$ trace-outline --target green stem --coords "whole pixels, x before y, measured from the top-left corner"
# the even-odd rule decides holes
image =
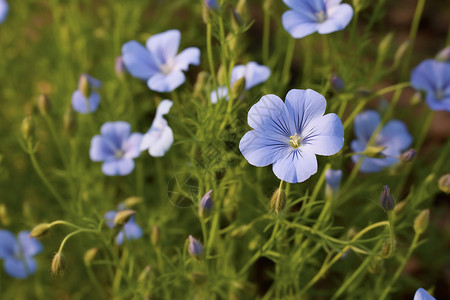
[[[391,211],[388,212],[389,227],[390,243],[389,247],[389,251],[387,255],[383,258],[389,258],[393,255],[395,248],[395,238],[394,225],[394,221],[392,216],[393,212]]]
[[[59,248],[58,253],[61,253],[67,241],[73,236],[83,232],[95,233],[97,234],[101,232],[99,230],[89,229],[79,229],[69,234],[65,237],[61,243]]]
[[[269,56],[269,52],[270,32],[270,13],[266,10],[264,10],[264,22],[263,29],[262,54],[264,66],[268,64]]]
[[[288,85],[290,78],[290,71],[293,59],[293,57],[295,49],[295,44],[296,40],[291,37],[289,37],[289,39],[287,47],[285,59],[282,76],[283,80],[282,81],[284,85]]]
[[[207,24],[207,50],[209,66],[211,74],[213,85],[213,89],[216,90],[218,86],[215,70],[214,64],[214,60],[212,50],[212,25],[209,21]]]

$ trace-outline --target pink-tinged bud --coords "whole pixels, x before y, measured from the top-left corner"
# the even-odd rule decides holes
[[[438,53],[436,57],[436,60],[446,62],[450,62],[450,46],[445,48]]]
[[[399,159],[405,162],[408,162],[413,160],[417,153],[414,149],[409,149],[401,154],[399,158],[401,158]]]
[[[204,250],[202,245],[200,242],[190,235],[189,236],[189,242],[188,251],[191,256],[197,259],[199,259],[203,254]]]

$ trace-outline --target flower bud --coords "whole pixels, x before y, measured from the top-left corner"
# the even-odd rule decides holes
[[[127,72],[127,70],[123,60],[123,57],[121,56],[117,56],[115,60],[115,72],[117,76],[119,79],[123,79],[125,75]]]
[[[21,131],[22,135],[25,140],[28,140],[32,138],[34,134],[34,124],[31,116],[28,116],[24,118],[21,125]]]
[[[391,32],[387,34],[381,41],[378,48],[378,55],[377,60],[381,62],[383,62],[386,57],[387,53],[389,53],[389,50],[391,46],[393,38],[393,33]]]
[[[245,77],[242,77],[235,82],[232,87],[232,94],[235,99],[239,98],[245,90],[246,82]]]
[[[422,92],[418,91],[416,91],[413,96],[412,96],[410,100],[410,104],[413,106],[415,106],[423,102],[423,97]]]
[[[386,184],[380,196],[380,205],[387,211],[391,211],[395,206],[395,202],[393,197],[390,193],[390,189]]]
[[[285,208],[286,202],[286,195],[283,189],[278,188],[273,194],[270,201],[269,205],[269,209],[277,214],[278,214]]]
[[[399,159],[404,162],[409,162],[413,160],[416,155],[417,154],[415,150],[411,148],[411,149],[408,150],[404,152],[400,155]]]
[[[122,210],[124,211],[119,211],[116,215],[114,219],[114,226],[122,226],[127,223],[132,216],[136,214],[136,211],[134,210]]]
[[[150,278],[151,272],[151,266],[149,265],[147,265],[144,269],[139,275],[138,278],[138,282],[141,283],[145,283]]]
[[[82,74],[79,79],[78,88],[82,93],[86,99],[88,99],[92,91],[89,81],[89,80],[86,74]]]
[[[46,235],[47,235],[51,227],[51,225],[47,223],[43,223],[34,227],[29,235],[29,237],[34,238],[42,238]]]
[[[449,46],[445,48],[438,53],[435,59],[439,61],[448,62],[450,62],[450,46]]]
[[[390,239],[386,239],[383,243],[381,250],[382,255],[384,258],[388,258],[391,250],[390,249],[391,245],[390,244]],[[393,249],[392,251],[395,251],[396,245],[396,241],[394,238]]]
[[[368,271],[373,274],[377,274],[380,273],[383,268],[384,262],[381,258],[377,256],[378,257],[374,257],[374,258],[371,262],[368,267]]]
[[[75,134],[76,128],[76,121],[74,113],[72,109],[73,108],[68,108],[65,112],[63,118],[63,125],[64,129],[67,133],[69,136],[73,136]]]
[[[243,21],[240,12],[232,8],[231,9],[231,24],[233,28],[236,32],[242,27],[244,22]],[[243,7],[242,5],[241,7]]]
[[[160,242],[160,231],[159,227],[155,224],[152,226],[151,237],[151,242],[153,246],[157,246]]]
[[[135,197],[129,197],[124,200],[123,203],[124,206],[130,208],[135,206],[143,202],[143,198],[141,197],[133,196]]]
[[[209,216],[213,207],[213,201],[211,197],[212,191],[213,190],[209,190],[202,198],[200,202],[199,209],[199,213],[200,217],[204,217],[205,218]]]
[[[421,234],[427,229],[429,221],[429,209],[425,209],[415,218],[413,227],[415,232],[420,235]]]
[[[243,225],[238,227],[231,232],[231,237],[236,238],[240,238],[244,236],[251,228],[251,226],[249,225]]]
[[[98,252],[98,248],[92,248],[88,250],[87,250],[84,255],[83,259],[86,266],[90,267],[95,257]]]
[[[6,206],[4,204],[0,204],[0,224],[4,226],[5,226],[9,225],[10,221],[10,219],[9,219]]]
[[[202,244],[197,240],[190,235],[189,236],[189,242],[188,251],[191,256],[197,259],[199,259],[203,254],[204,250]]]
[[[269,12],[270,13],[272,9],[273,4],[273,0],[265,0],[263,6],[263,8],[265,12]]]
[[[438,183],[440,190],[447,194],[450,194],[450,173],[449,173],[442,176],[441,177],[438,182]]]
[[[408,202],[407,200],[403,201],[402,201],[396,204],[393,210],[393,213],[398,216],[403,212]]]
[[[207,281],[207,277],[205,273],[199,272],[194,272],[189,275],[189,279],[197,286],[201,286],[202,285]]]
[[[51,107],[50,100],[47,95],[43,94],[41,94],[38,99],[38,108],[41,114],[41,115],[45,116],[49,115]]]
[[[344,90],[345,86],[345,84],[343,80],[335,74],[332,74],[330,79],[331,85],[335,91],[340,91]]]
[[[363,154],[369,157],[376,158],[384,158],[386,157],[382,152],[387,148],[384,146],[369,146],[364,150]]]
[[[53,258],[51,266],[51,272],[55,275],[60,276],[62,277],[66,268],[66,262],[65,258],[61,252],[57,252]]]
[[[407,40],[403,42],[397,50],[394,59],[394,66],[396,67],[400,65],[400,63],[409,47],[410,47],[411,43],[409,40]]]

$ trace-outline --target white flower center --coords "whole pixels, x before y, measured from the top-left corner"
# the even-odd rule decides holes
[[[293,136],[290,136],[290,143],[293,148],[297,148],[299,147],[301,143],[300,138],[296,132]]]
[[[325,20],[326,22],[327,16],[325,11],[321,11],[317,13],[315,13],[316,17],[316,21],[319,23],[323,23]]]
[[[171,73],[173,69],[173,64],[169,61],[164,64],[160,66],[160,71],[165,75],[167,75]]]
[[[125,153],[123,150],[119,149],[117,151],[116,149],[114,154],[115,158],[120,159],[124,157]]]

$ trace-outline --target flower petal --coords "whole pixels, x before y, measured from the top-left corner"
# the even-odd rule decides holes
[[[158,106],[157,109],[155,119],[158,118],[162,118],[162,116],[168,114],[173,104],[174,103],[170,100],[166,99],[162,101],[161,101]]]
[[[200,63],[200,49],[199,49],[195,47],[191,47],[185,49],[176,56],[175,61],[175,68],[177,68],[184,71],[188,70],[190,64],[195,65],[199,65]]]
[[[7,2],[3,0],[1,0],[0,3],[0,23],[2,23],[6,18],[8,14],[9,10],[9,6]]]
[[[318,32],[321,34],[326,34],[337,31],[343,30],[350,22],[353,16],[353,9],[350,5],[346,4],[342,4],[335,7],[330,8],[327,12],[327,19],[322,23],[318,24]]]
[[[289,144],[289,138],[275,134],[271,135],[257,130],[251,130],[243,136],[239,144],[239,149],[248,162],[253,165],[259,167],[263,167],[273,163],[287,155],[291,148]]]
[[[143,135],[140,133],[134,133],[130,135],[130,136],[124,143],[122,146],[123,151],[125,151],[125,153],[124,157],[128,159],[136,158],[139,157],[141,152],[140,147]]]
[[[243,77],[245,77],[245,89],[247,90],[265,81],[269,78],[271,73],[269,68],[266,66],[257,64],[256,62],[249,62],[246,66],[242,65],[238,65],[233,68],[231,78],[231,86],[238,80]]]
[[[292,183],[302,182],[308,179],[309,177],[317,172],[317,161],[315,155],[311,152],[304,151],[298,150],[292,150],[284,157],[273,164],[273,172],[278,178],[287,182]]]
[[[165,154],[170,148],[174,141],[172,129],[168,126],[167,126],[160,132],[159,139],[155,140],[154,144],[150,145],[149,150],[149,154],[154,157],[161,157],[165,155]]]
[[[105,161],[102,166],[102,171],[105,175],[112,176],[120,175],[122,176],[130,174],[133,170],[135,165],[133,159],[128,159],[124,158],[119,160],[115,160]]]
[[[143,233],[141,228],[135,221],[130,219],[130,221],[125,224],[123,229],[125,233],[127,239],[130,240],[138,239],[143,236],[142,235]]]
[[[413,300],[436,300],[435,298],[428,294],[428,292],[422,288],[419,288],[416,292]]]
[[[310,89],[305,90],[295,89],[291,89],[286,96],[286,106],[295,125],[295,132],[303,135],[303,131],[309,123],[317,117],[323,116],[325,112],[326,106],[326,99],[320,94]]]
[[[303,151],[308,151],[320,155],[333,155],[340,151],[344,144],[344,131],[342,123],[338,116],[333,113],[321,117],[317,117],[310,121],[303,130],[301,134],[301,144],[300,146]]]
[[[16,246],[16,239],[14,235],[14,234],[7,230],[0,230],[0,259],[5,259],[10,256],[14,256],[14,250]]]
[[[185,82],[185,77],[182,71],[178,70],[175,70],[170,73],[166,75],[161,73],[156,74],[149,79],[147,83],[148,87],[152,90],[159,92],[170,92],[174,90]]]
[[[287,6],[296,11],[307,11],[312,13],[312,14],[317,12],[324,11],[325,9],[325,4],[324,0],[304,0],[300,1],[296,0],[283,0],[283,1]]]
[[[81,91],[77,90],[72,94],[72,106],[74,110],[80,113],[84,114],[94,112],[96,111],[99,105],[100,101],[100,97],[97,93],[93,92],[90,95],[88,100],[85,98]]]
[[[315,32],[318,30],[318,24],[315,20],[314,16],[306,11],[302,12],[290,10],[285,12],[282,16],[282,23],[285,30],[289,32],[292,37],[298,39],[302,38]]]
[[[135,41],[131,41],[126,43],[122,46],[122,55],[123,61],[129,73],[133,76],[138,78],[142,80],[147,80],[159,71],[159,66],[154,60],[151,54],[144,46],[139,43]]]
[[[117,213],[116,211],[112,210],[111,210],[106,213],[105,212],[104,218],[108,227],[111,229],[114,227],[114,220]]]
[[[325,178],[326,182],[333,190],[337,190],[339,188],[342,177],[342,170],[338,170],[328,169],[325,173]]]
[[[43,246],[37,239],[29,237],[30,232],[28,231],[21,231],[18,235],[18,240],[20,244],[22,250],[25,256],[33,256],[43,251]]]
[[[354,131],[357,138],[362,141],[368,142],[376,128],[380,122],[380,116],[378,112],[372,110],[368,110],[361,113],[356,116],[354,120]]]
[[[221,86],[219,86],[217,90],[211,92],[210,97],[211,103],[215,104],[219,100],[220,100],[224,99],[228,101],[229,97],[228,96],[228,91],[227,87]]]
[[[36,272],[37,268],[37,264],[33,258],[29,256],[25,257],[25,263],[21,260],[14,257],[9,257],[5,259],[4,264],[4,268],[6,273],[12,277],[17,278],[23,279]]]
[[[389,148],[393,148],[399,151],[404,150],[411,145],[412,141],[412,137],[408,131],[407,127],[403,122],[396,120],[391,120],[383,127],[376,139],[377,144],[386,146]]]
[[[116,149],[114,145],[110,142],[109,142],[101,136],[97,135],[92,138],[91,143],[89,154],[90,155],[90,159],[95,162],[102,161],[113,158],[115,153],[114,153]]]
[[[153,56],[156,62],[160,65],[165,64],[174,60],[178,50],[181,37],[181,34],[179,30],[169,30],[152,36],[147,40],[146,45],[147,49],[149,49]]]
[[[434,60],[429,59],[420,63],[411,73],[411,86],[418,90],[424,90],[431,93],[437,89],[437,81],[436,74],[433,67],[435,62]]]
[[[123,143],[127,140],[130,135],[131,131],[131,125],[124,121],[117,121],[115,122],[107,122],[103,124],[100,131],[104,141],[112,144],[111,149],[122,149]]]

